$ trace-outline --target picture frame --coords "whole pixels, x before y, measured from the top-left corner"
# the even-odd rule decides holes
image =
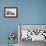
[[[4,17],[9,18],[14,18],[18,17],[18,8],[16,7],[4,7]]]

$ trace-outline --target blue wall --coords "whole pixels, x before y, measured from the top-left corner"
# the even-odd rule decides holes
[[[8,39],[7,38],[9,33],[12,32],[16,32],[17,33],[18,32],[17,28],[17,24],[46,24],[46,0],[0,0],[0,45],[1,43],[5,44],[3,43],[8,43]],[[10,7],[8,6],[14,7],[18,7],[18,18],[4,18],[4,7]],[[16,41],[17,43],[17,40]]]

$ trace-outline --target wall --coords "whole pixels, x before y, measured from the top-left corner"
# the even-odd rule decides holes
[[[0,44],[7,44],[8,42],[7,35],[8,37],[9,32],[18,32],[17,28],[17,24],[46,24],[46,0],[0,0]],[[4,18],[4,7],[8,7],[11,6],[12,8],[12,6],[16,7],[17,5],[18,9],[18,18]],[[16,42],[17,42],[17,41],[16,40]]]

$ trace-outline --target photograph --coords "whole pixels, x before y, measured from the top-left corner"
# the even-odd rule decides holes
[[[18,15],[18,8],[16,7],[5,7],[4,10],[4,15],[5,17],[9,17],[14,18],[15,16],[15,19]]]

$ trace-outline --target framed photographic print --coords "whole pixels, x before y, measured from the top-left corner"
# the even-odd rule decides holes
[[[10,18],[14,18],[18,16],[18,8],[16,7],[5,7],[4,10],[4,16]]]

